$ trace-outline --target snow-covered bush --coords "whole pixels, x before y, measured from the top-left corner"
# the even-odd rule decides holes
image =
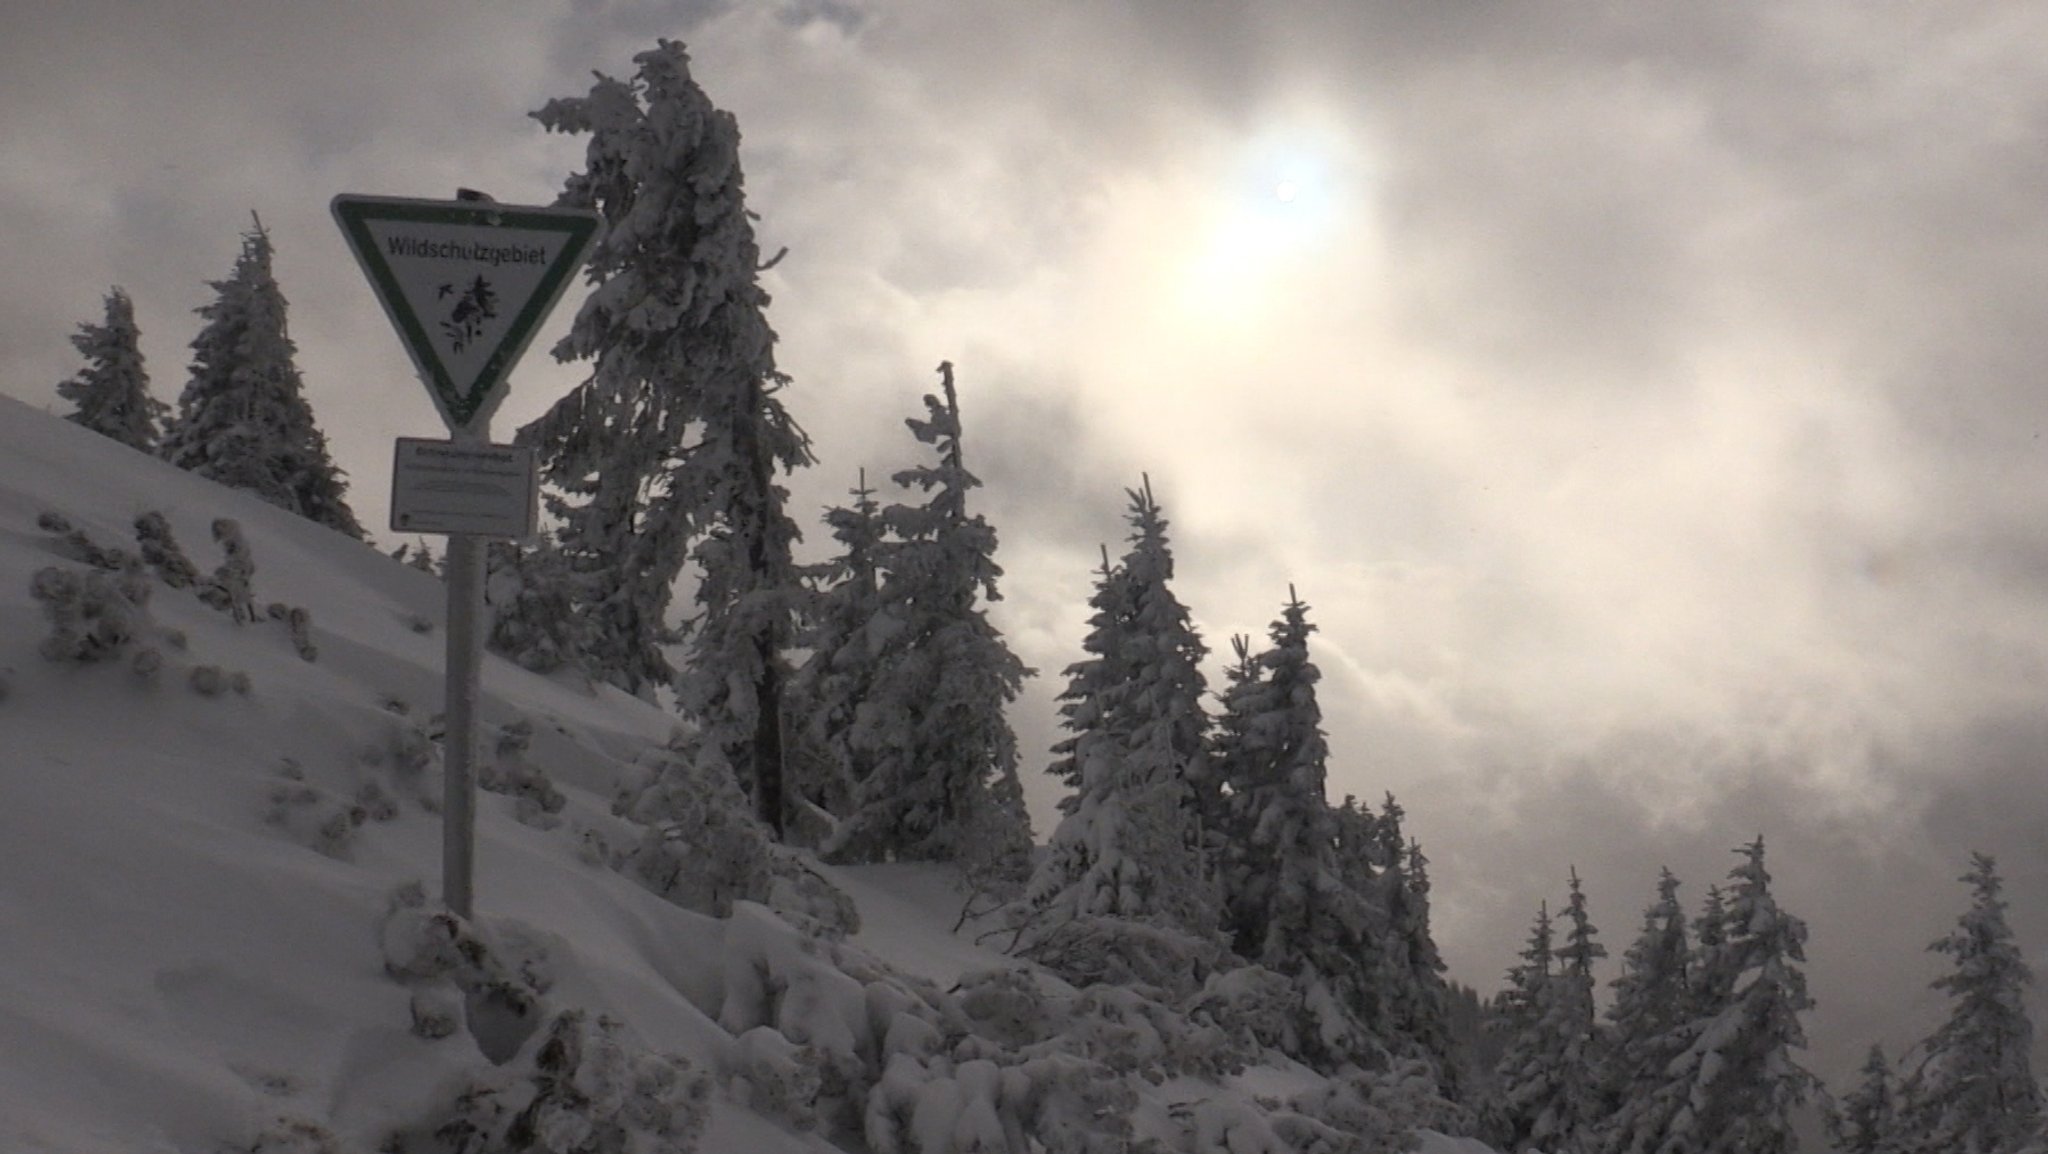
[[[343,799],[306,781],[303,772],[295,762],[288,760],[279,769],[279,779],[269,791],[265,822],[279,828],[295,841],[329,857],[346,861],[357,830],[369,819],[370,811],[357,801]]]
[[[1101,985],[1084,990],[1070,1011],[1071,1024],[1058,1042],[1060,1049],[1096,1060],[1119,1074],[1139,1076],[1153,1082],[1179,1075],[1216,1076],[1244,1064],[1226,1032],[1215,1025],[1197,1024],[1178,1011],[1132,987]]]
[[[1034,1044],[1058,1033],[1068,1020],[1064,1007],[1055,1005],[1035,975],[1021,967],[978,971],[964,975],[951,992],[977,1034],[1004,1046],[1021,1047]]]
[[[1025,925],[1020,953],[1047,967],[1076,986],[1109,985],[1137,985],[1156,990],[1168,1000],[1181,1000],[1197,991],[1222,959],[1220,943],[1164,925],[1124,918],[1082,915],[1051,925]]]
[[[614,808],[647,827],[639,843],[622,856],[620,868],[655,892],[682,907],[715,916],[727,916],[739,900],[763,903],[793,922],[823,936],[842,937],[858,928],[858,913],[853,901],[813,870],[804,857],[775,843],[732,777],[714,758],[700,759],[670,751],[652,771],[650,779],[625,791]]]
[[[318,650],[310,635],[310,612],[302,607],[290,606],[281,602],[272,602],[266,608],[265,613],[271,620],[280,621],[286,624],[294,647],[303,660],[310,662],[317,660]]]
[[[113,571],[124,569],[130,561],[130,555],[120,549],[101,546],[83,530],[74,526],[67,517],[53,511],[45,511],[37,517],[37,526],[47,532],[60,538],[61,547],[68,556],[98,569]]]
[[[451,1001],[451,991],[460,991],[463,1021],[482,1054],[500,1066],[512,1060],[540,1025],[542,992],[533,979],[534,965],[510,966],[469,924],[448,911],[427,905],[423,888],[414,882],[394,892],[379,934],[387,974],[413,989],[414,1029],[420,1031],[423,1011],[434,1017],[433,1011]],[[536,944],[522,936],[519,950],[530,950]]]
[[[143,562],[154,569],[164,584],[173,589],[191,588],[199,583],[200,575],[180,547],[166,518],[161,512],[151,511],[138,516],[134,529]]]
[[[325,1126],[302,1119],[279,1116],[266,1123],[248,1145],[229,1148],[228,1154],[355,1154],[354,1148],[344,1144]]]
[[[1437,1097],[1434,1078],[1424,1067],[1418,1070],[1424,1090],[1416,1084],[1418,1071],[1399,1066],[1387,1072],[1369,1073],[1354,1069],[1333,1077],[1317,1088],[1296,1095],[1287,1103],[1293,1119],[1276,1118],[1276,1126],[1303,1150],[1327,1150],[1332,1154],[1391,1154],[1412,1149],[1418,1144],[1417,1125],[1449,1120],[1441,1111],[1457,1111]],[[1351,1144],[1330,1144],[1323,1130],[1349,1137]],[[1303,1146],[1298,1140],[1313,1135],[1316,1141]]]
[[[441,763],[440,748],[420,725],[393,717],[380,740],[363,748],[356,757],[363,767],[385,770],[398,799],[409,799],[429,812],[438,813],[441,805],[440,783],[436,773]]]
[[[551,1020],[539,1045],[527,1048],[518,1064],[480,1073],[453,1095],[449,1105],[418,1125],[392,1135],[380,1148],[390,1154],[496,1154],[521,1150],[550,1154],[651,1154],[655,1151],[694,1151],[709,1114],[710,1081],[681,1056],[650,1051],[633,1040],[616,1020],[569,1009]]]
[[[531,722],[522,719],[500,727],[494,745],[495,757],[479,769],[478,788],[515,798],[515,819],[535,828],[552,829],[560,824],[559,813],[565,808],[567,800],[542,769],[526,761],[523,756],[530,743],[532,732]]]
[[[39,570],[31,577],[31,596],[41,604],[52,631],[39,648],[47,660],[86,663],[115,659],[124,653],[129,645],[155,629],[147,611],[151,585],[131,557],[117,575],[95,570],[76,571],[54,566]]]
[[[227,670],[211,664],[193,666],[189,674],[189,684],[194,691],[205,697],[216,697],[231,690],[241,696],[246,696],[252,691],[252,683],[247,672],[236,670]]]
[[[733,1101],[767,1117],[779,1119],[799,1131],[810,1131],[818,1125],[817,1107],[823,1089],[822,1074],[827,1062],[815,1048],[796,1044],[774,1028],[759,1026],[743,1033],[734,1041],[725,1076],[726,1091]]]
[[[202,601],[216,610],[227,613],[239,624],[256,620],[252,586],[254,567],[253,557],[237,521],[220,517],[212,523],[213,536],[223,549],[224,559],[211,576],[195,588]]]
[[[591,623],[588,614],[579,611],[574,600],[574,578],[562,553],[551,542],[528,548],[512,542],[492,542],[487,552],[485,592],[488,618],[487,648],[536,673],[547,673],[581,664]]]
[[[1289,978],[1262,966],[1250,965],[1214,973],[1188,1005],[1188,1015],[1192,1020],[1217,1027],[1240,1048],[1252,1053],[1268,1048],[1290,1053],[1295,1045],[1293,1025],[1298,997]]]

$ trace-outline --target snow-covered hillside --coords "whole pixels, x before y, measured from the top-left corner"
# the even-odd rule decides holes
[[[0,1151],[416,1152],[482,1149],[480,1134],[513,1133],[543,1150],[696,1149],[766,1154],[863,1148],[849,1134],[898,1133],[902,1150],[999,1149],[1025,1135],[1053,1150],[1080,1149],[1032,1131],[1074,1111],[1122,1102],[1135,1135],[1162,1150],[1287,1151],[1341,1114],[1248,1105],[1331,1088],[1306,1070],[1233,1063],[1221,1030],[1185,1039],[1133,1012],[1116,1038],[1051,1036],[989,1008],[1004,999],[1080,1021],[1073,992],[973,976],[1019,967],[950,929],[962,899],[941,872],[904,866],[838,871],[797,862],[854,900],[862,928],[845,937],[803,934],[764,905],[741,902],[724,918],[682,908],[614,866],[646,833],[610,812],[616,790],[663,757],[676,719],[637,700],[485,661],[485,747],[498,787],[480,798],[475,927],[439,918],[436,718],[443,639],[439,583],[358,543],[0,397],[0,964]],[[85,583],[93,547],[136,551],[135,519],[159,511],[202,576],[221,563],[213,522],[235,520],[251,547],[255,620],[243,622],[148,570],[146,616],[105,660],[50,660],[39,652],[53,627],[31,585],[53,565]],[[1177,1050],[1178,1074],[1154,1084],[1090,1046]],[[1434,1154],[1476,1154],[1481,1145],[1427,1135]],[[313,660],[293,640],[292,608],[305,609]],[[829,1115],[843,1098],[867,1112],[850,1120]],[[91,544],[48,527],[57,513]],[[1129,1076],[1076,1085],[1110,1068]]]

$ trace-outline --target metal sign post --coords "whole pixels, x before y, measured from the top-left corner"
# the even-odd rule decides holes
[[[465,919],[473,918],[477,755],[487,538],[530,536],[538,517],[532,453],[488,441],[489,417],[505,396],[507,375],[593,244],[600,222],[595,212],[468,200],[440,201],[345,195],[334,197],[331,212],[417,369],[452,438],[447,443],[401,438],[394,463],[392,529],[397,532],[446,534],[446,609],[443,895],[447,910]]]
[[[443,893],[448,910],[467,921],[473,917],[476,771],[480,724],[478,715],[483,637],[486,538],[472,533],[454,533],[447,537],[444,580],[447,595],[444,712],[444,796]],[[488,421],[471,435],[476,441],[488,444]],[[457,436],[457,445],[472,438]]]

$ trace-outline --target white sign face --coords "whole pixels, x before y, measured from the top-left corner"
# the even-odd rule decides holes
[[[434,201],[342,195],[333,200],[332,210],[377,296],[393,322],[451,432],[466,432],[486,420],[503,396],[507,375],[583,260],[599,223],[594,212],[467,201]]]
[[[533,450],[525,447],[399,437],[395,450],[390,529],[405,534],[462,534],[520,539],[534,534],[538,524],[538,477]]]

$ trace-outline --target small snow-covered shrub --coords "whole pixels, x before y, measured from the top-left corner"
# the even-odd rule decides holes
[[[417,1036],[431,1041],[451,1036],[463,1028],[464,1002],[460,991],[449,985],[427,985],[416,988],[410,996],[411,1032]]]
[[[765,1116],[776,1119],[799,1131],[815,1130],[819,1121],[817,1109],[821,1091],[821,1072],[825,1065],[819,1053],[809,1046],[799,1046],[771,1027],[759,1026],[740,1035],[732,1047],[725,1072],[726,1091],[733,1101]]]
[[[1303,1144],[1303,1149],[1342,1154],[1393,1154],[1414,1149],[1419,1143],[1416,1099],[1399,1073],[1369,1073],[1353,1069],[1289,1100],[1290,1114],[1276,1114],[1276,1121],[1285,1119],[1284,1128],[1301,1143],[1314,1136],[1321,1144]],[[1331,1145],[1324,1131],[1351,1136],[1356,1145]],[[1432,1077],[1428,1094],[1434,1098],[1435,1089]]]
[[[281,770],[280,779],[269,791],[265,823],[280,828],[295,841],[328,857],[346,861],[357,830],[369,817],[367,810],[359,804],[339,798],[303,780],[303,775]]]
[[[1300,1146],[1276,1133],[1276,1119],[1249,1103],[1232,1098],[1218,1098],[1193,1102],[1177,1109],[1175,1115],[1186,1129],[1188,1154],[1335,1154],[1325,1147],[1313,1144],[1319,1135],[1306,1132],[1315,1126],[1297,1127],[1298,1137],[1308,1140],[1311,1144]]]
[[[230,690],[241,696],[247,696],[252,690],[252,683],[247,672],[236,670],[225,670],[215,665],[199,665],[191,668],[188,677],[191,688],[202,696],[216,697]]]
[[[587,616],[577,611],[573,596],[574,575],[558,549],[548,542],[531,547],[512,542],[493,542],[487,551],[485,592],[488,617],[487,648],[538,674],[576,665],[582,658],[589,629]]]
[[[1166,1077],[1182,1075],[1215,1076],[1244,1064],[1224,1031],[1214,1026],[1194,1023],[1179,1012],[1133,988],[1101,985],[1084,990],[1071,1010],[1071,1021],[1060,1041],[1061,1049],[1093,1059],[1122,1074],[1137,1075],[1155,1083]]]
[[[1261,966],[1249,965],[1212,974],[1200,992],[1189,1002],[1187,1012],[1192,1020],[1217,1027],[1238,1047],[1251,1054],[1263,1049],[1293,1052],[1297,996],[1292,983],[1286,976]]]
[[[216,610],[227,613],[238,623],[248,623],[256,619],[252,585],[254,566],[253,557],[237,521],[222,517],[212,523],[213,538],[223,547],[224,559],[211,576],[195,588],[202,601]]]
[[[1197,937],[1170,927],[1118,917],[1078,916],[1053,925],[1026,925],[1018,953],[1038,962],[1080,988],[1098,984],[1124,986],[1137,985],[1156,990],[1167,1000],[1178,1000],[1193,994],[1222,960],[1223,948],[1219,942]]]
[[[304,1119],[277,1117],[264,1125],[248,1145],[231,1148],[231,1154],[354,1154],[353,1149],[346,1145],[324,1126]]]
[[[432,814],[440,811],[439,780],[433,773],[440,767],[440,749],[423,727],[393,718],[380,741],[363,747],[357,755],[358,762],[368,768],[385,770],[396,793],[393,804],[408,798]]]
[[[711,1082],[683,1057],[651,1051],[632,1040],[616,1021],[571,1009],[552,1019],[540,1044],[528,1049],[517,1064],[480,1074],[454,1096],[448,1106],[420,1124],[392,1135],[381,1147],[390,1154],[494,1154],[529,1151],[539,1154],[638,1154],[695,1150],[708,1116]]]
[[[523,719],[500,727],[494,745],[495,757],[479,769],[477,779],[480,789],[515,798],[515,819],[535,828],[552,829],[560,825],[559,813],[565,808],[567,800],[542,769],[527,762],[522,755],[530,744],[532,730],[530,722]]]
[[[172,589],[191,588],[199,583],[200,575],[177,542],[168,521],[161,512],[149,511],[136,518],[134,529],[143,562],[155,570],[160,580]]]
[[[65,553],[72,558],[98,569],[113,571],[126,568],[133,559],[124,550],[101,546],[81,529],[76,528],[64,515],[47,510],[36,518],[38,527],[60,538]]]
[[[1413,1130],[1425,1128],[1448,1134],[1472,1134],[1477,1128],[1477,1118],[1470,1109],[1443,1098],[1435,1069],[1420,1059],[1395,1059],[1382,1070],[1350,1070],[1316,1094],[1298,1096],[1292,1104],[1297,1111],[1317,1117],[1337,1127],[1361,1133],[1385,1133],[1391,1141],[1411,1142]]]
[[[621,797],[615,809],[647,827],[638,845],[623,854],[622,869],[647,887],[682,907],[714,916],[727,916],[738,901],[759,902],[821,936],[842,937],[858,928],[857,906],[806,864],[799,855],[775,843],[730,774],[715,758],[695,758],[670,752],[654,770],[649,781]]]
[[[381,822],[394,820],[400,812],[398,801],[389,794],[379,782],[369,781],[359,786],[354,803],[359,806],[370,820]]]
[[[976,1034],[1012,1048],[1034,1044],[1059,1032],[1068,1019],[1064,1007],[1056,1008],[1045,994],[1038,979],[1022,967],[977,971],[963,976],[952,992]]]
[[[272,602],[266,608],[266,614],[270,619],[282,622],[286,625],[294,647],[303,660],[310,662],[317,661],[318,651],[310,636],[310,612],[302,607],[289,606],[281,602]]]
[[[152,627],[147,611],[149,586],[132,568],[116,577],[96,570],[75,571],[53,566],[39,570],[31,577],[31,596],[41,604],[52,631],[39,648],[47,660],[89,663],[116,658],[134,641]]]

